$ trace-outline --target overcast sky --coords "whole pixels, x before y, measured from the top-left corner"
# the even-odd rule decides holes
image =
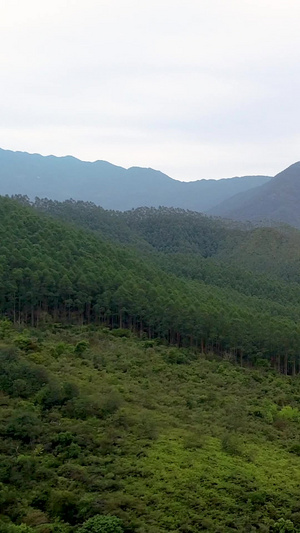
[[[137,165],[159,169],[174,178],[185,180],[227,177],[250,174],[275,174],[300,158],[300,2],[295,0],[27,0],[0,0],[0,148],[59,155],[70,154],[85,160],[103,159],[125,167]]]

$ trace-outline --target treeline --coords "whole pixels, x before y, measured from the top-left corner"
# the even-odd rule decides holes
[[[268,300],[281,306],[277,313],[295,318],[299,315],[300,286],[296,281],[299,275],[300,232],[290,227],[261,228],[229,221],[220,220],[197,213],[176,208],[141,208],[125,212],[108,211],[90,202],[68,200],[64,202],[36,198],[32,205],[28,198],[20,196],[17,200],[34,207],[38,210],[92,231],[104,239],[128,245],[138,250],[147,261],[155,261],[161,268],[178,276],[199,281],[222,288],[231,288],[242,294]]]
[[[222,221],[199,213],[178,208],[153,208],[143,207],[124,212],[107,210],[88,202],[69,200],[61,202],[45,199],[36,198],[32,204],[28,198],[20,195],[12,197],[24,205],[31,206],[39,211],[90,230],[100,233],[102,237],[121,243],[137,246],[141,249],[167,252],[198,253],[205,257],[212,256],[229,246],[229,242],[238,242],[243,236],[247,227],[245,225]]]
[[[286,373],[298,373],[300,368],[298,349],[300,342],[300,329],[298,324],[299,306],[294,298],[290,306],[259,295],[253,296],[230,286],[196,276],[178,276],[176,269],[160,265],[155,254],[142,253],[130,248],[110,243],[96,235],[37,213],[32,207],[23,206],[8,198],[1,198],[0,205],[1,226],[0,235],[0,311],[15,323],[28,323],[34,326],[51,321],[61,321],[67,323],[93,323],[128,329],[151,338],[159,338],[164,342],[207,352],[212,351],[243,364],[247,362],[253,364],[270,365]],[[271,280],[267,291],[272,292]],[[234,234],[242,230],[233,228]],[[230,268],[227,264],[228,274],[230,278]]]
[[[209,217],[200,213],[174,208],[162,207],[158,209],[145,207],[125,212],[107,211],[90,202],[76,202],[72,200],[61,202],[37,198],[31,205],[28,198],[20,196],[18,200],[34,207],[38,210],[97,233],[107,240],[133,246],[141,251],[155,251],[167,253],[195,254],[205,258],[213,258],[223,265],[224,263],[234,267],[238,266],[251,271],[289,282],[300,282],[299,264],[300,260],[300,231],[288,226],[262,227]]]

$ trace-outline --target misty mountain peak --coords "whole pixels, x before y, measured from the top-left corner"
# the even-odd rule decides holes
[[[92,163],[79,160],[71,156],[59,157],[0,150],[0,194],[5,195],[23,194],[32,199],[36,197],[62,201],[71,198],[75,200],[90,201],[105,208],[123,211],[143,206],[154,207],[164,206],[169,207],[177,207],[194,211],[205,212],[236,194],[259,187],[268,182],[271,178],[267,176],[246,176],[239,178],[234,178],[215,180],[202,180],[190,182],[179,181],[172,178],[158,170],[150,168],[133,167],[126,169],[101,160]]]

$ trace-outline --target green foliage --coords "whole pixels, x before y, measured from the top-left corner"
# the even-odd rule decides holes
[[[0,321],[0,483],[1,527],[33,528],[36,533],[75,533],[83,528],[108,526],[109,521],[122,519],[112,527],[141,533],[174,532],[287,531],[300,529],[298,490],[300,482],[299,369],[300,319],[299,254],[299,235],[272,229],[263,230],[235,227],[179,210],[138,210],[128,213],[103,213],[81,204],[45,205],[45,210],[85,228],[79,229],[6,199],[0,199],[0,311],[7,319]]]
[[[46,369],[28,360],[25,360],[19,356],[17,350],[12,346],[2,345],[0,348],[0,389],[9,394],[26,398],[41,389],[48,381],[48,375]]]
[[[73,525],[77,522],[78,506],[78,498],[76,492],[74,491],[56,489],[51,491],[51,492],[48,504],[48,508],[52,516],[60,519]]]
[[[293,445],[291,446],[289,451],[292,453],[296,454],[296,455],[300,456],[300,443],[293,443],[295,444],[291,444]]]
[[[242,453],[241,448],[238,437],[236,435],[227,433],[222,437],[221,443],[223,451],[231,455],[239,455]]]
[[[111,335],[129,338],[132,332],[139,335],[141,339],[160,339],[161,342],[225,356],[244,364],[271,367],[289,374],[296,373],[300,369],[297,351],[300,341],[299,232],[276,228],[257,229],[235,226],[194,213],[175,209],[138,209],[124,214],[104,211],[89,204],[69,202],[62,204],[38,200],[37,208],[64,220],[72,221],[84,229],[42,215],[25,203],[20,204],[8,198],[0,198],[1,227],[0,232],[0,312],[17,324],[52,326],[56,331],[68,324],[108,325],[112,331]],[[38,363],[42,339],[37,340],[28,330],[15,336],[15,344],[24,353],[32,353],[32,359]],[[57,357],[70,351],[84,359],[90,356],[86,348],[85,339],[76,340],[72,346],[64,339],[52,356]],[[0,336],[10,335],[8,327],[4,324],[0,330]],[[16,386],[17,394],[23,394],[24,384],[20,383]],[[183,352],[175,364],[184,364],[186,360]],[[126,228],[125,242],[122,228]]]
[[[36,342],[25,334],[21,335],[18,335],[15,339],[15,343],[20,349],[21,350],[27,353],[34,350],[38,349],[38,346]]]
[[[74,354],[81,356],[83,355],[86,350],[87,350],[89,345],[87,341],[82,340],[77,343],[74,349]]]
[[[122,527],[121,522],[117,517],[111,516],[105,516],[97,515],[87,520],[79,530],[79,533],[121,533],[124,531]]]
[[[1,523],[0,521],[0,529],[1,533],[34,533],[34,529],[33,529],[25,524],[17,525],[13,524],[9,524]]]
[[[297,407],[294,407],[294,408],[289,405],[286,405],[279,411],[277,416],[281,419],[285,420],[298,421],[299,421],[300,415],[299,411]]]
[[[67,382],[60,383],[57,381],[53,380],[41,389],[37,396],[37,402],[41,405],[43,409],[47,410],[52,408],[56,406],[61,406],[65,404],[78,396],[78,389],[75,384]]]
[[[118,337],[124,337],[129,338],[130,336],[130,331],[128,329],[120,328],[115,328],[117,329],[113,329],[111,333],[112,333],[113,336]]]
[[[47,382],[30,389],[26,397],[17,396],[13,387],[7,389],[0,399],[0,494],[1,518],[6,525],[33,529],[36,533],[72,533],[88,527],[100,514],[103,526],[113,516],[123,521],[113,525],[124,531],[171,532],[186,530],[195,533],[204,528],[211,533],[260,529],[262,523],[269,532],[280,526],[300,528],[298,497],[300,462],[299,450],[300,430],[297,414],[300,391],[299,377],[284,377],[264,369],[243,368],[231,364],[212,354],[195,354],[194,349],[169,347],[155,342],[145,348],[145,341],[132,335],[128,338],[116,337],[99,328],[83,326],[35,331],[41,345],[39,366],[31,361],[32,351],[18,353],[13,343],[16,333],[12,332],[11,340],[2,348],[3,368],[9,371],[13,383],[14,373],[19,376],[19,364],[35,384],[36,370],[47,377]],[[62,344],[73,346],[85,341],[86,352],[92,357],[76,357],[73,349],[59,351]],[[94,359],[106,360],[100,370],[95,366]],[[24,335],[18,325],[18,335]]]
[[[275,533],[292,533],[296,531],[293,524],[290,520],[286,520],[282,518],[280,518],[274,525],[271,530]]]
[[[6,319],[2,319],[1,321],[0,319],[0,340],[4,340],[11,337],[13,329],[12,330],[12,325],[10,321]]]
[[[64,354],[68,354],[75,350],[73,346],[69,344],[64,342],[61,342],[54,346],[53,348],[52,346],[52,352],[54,356],[55,357],[59,357]]]
[[[37,438],[41,432],[41,421],[37,415],[33,412],[20,410],[22,411],[15,411],[13,415],[8,419],[8,423],[6,427],[6,433],[13,438],[22,440],[25,444]]]

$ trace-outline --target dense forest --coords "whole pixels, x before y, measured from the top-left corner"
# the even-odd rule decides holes
[[[299,318],[300,314],[299,259],[300,232],[287,228],[253,228],[225,225],[220,221],[194,213],[171,209],[141,209],[125,213],[108,212],[89,204],[68,202],[62,204],[37,200],[35,207],[23,205],[26,199],[13,200],[3,197],[0,204],[1,226],[0,265],[1,269],[0,306],[2,313],[15,323],[22,324],[41,325],[50,320],[81,324],[89,323],[129,329],[137,334],[160,339],[177,346],[197,348],[204,352],[212,351],[238,362],[271,366],[285,373],[298,373],[300,366],[298,350],[300,338]]]
[[[123,213],[105,210],[90,203],[67,201],[62,203],[37,198],[33,204],[24,196],[0,198],[0,403],[0,531],[4,533],[192,533],[200,531],[217,532],[299,532],[300,402],[300,232],[287,226],[261,227],[228,222],[179,209],[141,208]]]

